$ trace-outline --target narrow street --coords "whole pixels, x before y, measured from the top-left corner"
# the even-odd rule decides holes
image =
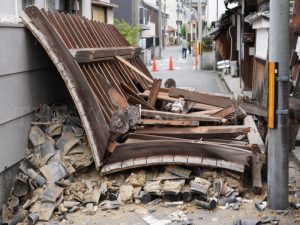
[[[199,90],[204,91],[215,93],[226,93],[228,92],[225,85],[219,78],[216,72],[212,71],[196,70],[194,68],[194,56],[187,54],[187,59],[182,59],[181,52],[181,46],[174,46],[170,47],[166,47],[162,54],[162,60],[156,60],[157,66],[157,72],[151,72],[154,78],[160,78],[163,80],[163,84],[169,77],[175,80],[178,87],[191,87]],[[173,57],[174,70],[172,71],[169,70],[169,65],[170,57]],[[148,68],[150,72],[153,67],[150,66]]]

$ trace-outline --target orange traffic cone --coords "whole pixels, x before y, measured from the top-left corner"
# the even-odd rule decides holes
[[[152,71],[155,72],[157,71],[156,63],[155,58],[154,56],[153,58],[152,67]]]
[[[173,66],[173,62],[172,57],[171,55],[169,65],[169,70],[172,70],[170,71],[174,70]]]

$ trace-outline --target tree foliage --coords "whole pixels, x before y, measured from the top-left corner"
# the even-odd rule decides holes
[[[139,40],[139,34],[141,30],[139,25],[132,26],[125,21],[126,20],[120,19],[122,20],[116,19],[114,19],[114,25],[118,30],[125,38],[128,41],[130,45],[137,45]]]
[[[186,26],[184,25],[182,26],[181,27],[181,35],[182,37],[186,37]]]

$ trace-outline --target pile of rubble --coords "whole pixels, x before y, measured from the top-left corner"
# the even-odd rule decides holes
[[[163,200],[163,206],[168,207],[182,205],[187,202],[195,201],[200,207],[211,210],[215,209],[217,204],[227,207],[230,203],[235,208],[239,207],[237,195],[243,191],[241,175],[228,170],[223,170],[221,177],[215,170],[196,167],[191,169],[177,166],[155,167],[150,167],[146,170],[135,170],[126,177],[122,174],[110,175],[106,177],[91,176],[87,179],[82,179],[78,172],[86,172],[93,163],[92,153],[87,142],[85,133],[77,114],[74,109],[65,105],[55,105],[51,107],[43,104],[36,113],[36,117],[30,130],[28,147],[26,151],[26,158],[21,162],[18,175],[14,183],[9,200],[3,206],[2,214],[4,223],[15,224],[24,221],[32,225],[40,221],[48,221],[54,218],[60,220],[67,214],[79,210],[89,215],[95,214],[98,208],[102,210],[109,210],[118,209],[120,205],[131,203],[142,204],[155,204]]]
[[[250,181],[247,173],[234,172],[228,169],[219,169],[208,167],[192,167],[172,165],[147,167],[140,169],[134,169],[119,173],[115,173],[104,176],[100,175],[94,168],[92,153],[87,142],[86,136],[76,111],[71,107],[64,105],[42,105],[36,113],[36,117],[30,130],[28,147],[26,151],[26,158],[21,162],[18,175],[12,188],[10,197],[2,210],[2,219],[5,224],[34,224],[41,222],[57,223],[64,220],[68,214],[79,211],[87,215],[95,215],[98,210],[107,211],[116,210],[127,204],[154,206],[158,204],[163,207],[173,207],[178,209],[162,220],[166,225],[173,221],[185,221],[185,225],[189,220],[185,213],[186,206],[192,204],[204,210],[226,209],[239,210],[242,205],[252,203],[260,212],[266,208],[265,197],[256,202],[248,194]],[[157,220],[150,212],[142,207],[134,211],[140,218],[149,224]],[[295,203],[291,206],[299,209],[299,204]]]
[[[85,169],[93,163],[93,159],[91,151],[87,142],[85,132],[82,126],[79,118],[75,110],[65,105],[61,105],[50,107],[47,105],[42,105],[36,113],[36,117],[32,125],[29,136],[29,143],[26,152],[26,157],[20,164],[18,177],[15,180],[8,203],[3,205],[2,214],[4,223],[15,224],[27,218],[30,224],[34,224],[38,221],[48,221],[56,208],[62,209],[64,198],[63,192],[66,187],[72,187],[71,182],[74,178],[74,173]],[[78,191],[77,196],[79,201],[84,201],[84,197]],[[76,204],[71,207],[71,210],[75,210]],[[71,189],[67,188],[67,190],[72,193]],[[69,206],[75,203],[69,202]]]

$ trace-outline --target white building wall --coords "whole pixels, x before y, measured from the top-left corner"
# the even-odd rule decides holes
[[[114,22],[114,13],[112,8],[109,8],[107,11],[107,23],[109,24],[113,24]]]

